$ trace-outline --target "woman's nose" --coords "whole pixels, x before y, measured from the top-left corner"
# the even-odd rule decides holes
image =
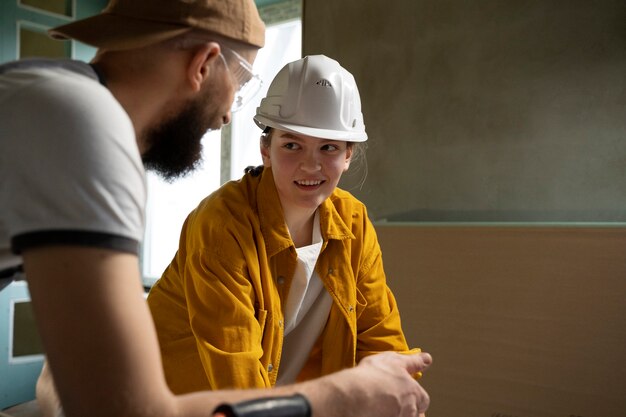
[[[321,167],[317,154],[313,152],[311,152],[306,154],[301,162],[301,169],[302,169],[306,171],[316,171],[320,169]]]

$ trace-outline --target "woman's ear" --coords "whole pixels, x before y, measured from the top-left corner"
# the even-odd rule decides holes
[[[353,148],[352,146],[348,146],[346,150],[346,154],[344,170],[342,171],[346,172],[349,168],[353,152]]]
[[[260,147],[260,152],[262,157],[263,165],[266,167],[271,167],[271,162],[269,152],[269,147],[264,145],[263,140],[261,140]]]
[[[193,91],[196,92],[200,90],[204,82],[209,78],[211,65],[220,58],[221,49],[219,44],[215,42],[208,42],[199,46],[193,50],[187,69],[187,77]]]

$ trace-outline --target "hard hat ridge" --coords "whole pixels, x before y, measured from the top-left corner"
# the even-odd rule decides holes
[[[359,93],[353,76],[336,61],[323,55],[312,55],[288,64],[279,72],[272,82],[265,97],[257,109],[255,121],[262,129],[268,126],[314,137],[359,142],[367,140],[363,118]]]

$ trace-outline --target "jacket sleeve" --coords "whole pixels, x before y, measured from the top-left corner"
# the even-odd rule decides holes
[[[383,267],[382,255],[374,227],[364,213],[363,220],[363,232],[360,237],[362,244],[358,265],[357,282],[357,346],[356,357],[357,363],[365,356],[386,351],[393,351],[408,353],[409,349],[402,330],[400,316],[394,295],[388,287]]]
[[[260,362],[263,352],[261,344],[265,315],[255,311],[255,295],[244,265],[236,263],[233,259],[237,259],[236,253],[225,254],[223,250],[216,252],[209,249],[203,249],[192,254],[186,259],[184,283],[186,299],[188,306],[190,324],[205,373],[212,389],[243,388],[263,388],[271,386],[266,369]],[[230,245],[223,240],[218,247],[223,248]],[[232,245],[233,250],[237,245],[234,241]],[[225,236],[225,240],[233,238]]]

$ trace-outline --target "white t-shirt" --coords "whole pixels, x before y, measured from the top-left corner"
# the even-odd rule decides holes
[[[320,213],[316,212],[311,245],[295,249],[298,255],[297,264],[285,307],[285,321],[283,346],[279,371],[276,385],[282,385],[294,383],[307,360],[314,345],[326,324],[332,303],[332,299],[316,271],[315,267],[322,245],[319,218]]]
[[[137,253],[143,236],[146,193],[145,175],[130,118],[108,89],[101,85],[95,72],[89,65],[78,61],[37,60],[17,62],[0,67],[0,268],[20,262],[19,253],[26,247],[64,243],[103,247]]]

